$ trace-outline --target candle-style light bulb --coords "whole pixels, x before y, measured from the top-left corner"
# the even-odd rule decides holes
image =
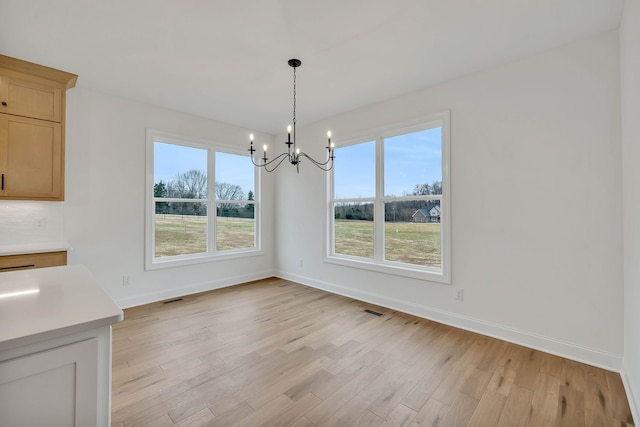
[[[290,143],[291,141],[291,134],[292,128],[290,124],[287,128],[288,137],[288,141],[286,142]]]
[[[327,136],[329,140],[330,141],[332,134],[330,130],[327,132]]]
[[[333,150],[335,147],[335,145],[332,141],[330,144],[330,148]]]
[[[266,153],[267,149],[267,145],[264,145],[263,148],[263,149]]]
[[[254,135],[251,132],[250,137],[250,147],[248,151],[250,152],[251,157],[253,157],[253,153],[255,152],[253,144]]]
[[[297,148],[296,151],[296,155],[299,155],[300,151],[300,148]]]

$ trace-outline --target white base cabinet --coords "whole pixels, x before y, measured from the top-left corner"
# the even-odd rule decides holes
[[[111,325],[96,330],[32,345],[9,352],[0,353],[0,426],[25,427],[43,426],[52,427],[83,427],[110,426],[111,364]]]
[[[97,419],[96,407],[97,397],[97,343],[95,338],[0,363],[0,420],[1,425],[14,426],[59,426],[92,425]]]
[[[80,265],[61,266],[0,273],[0,427],[110,427],[112,343],[111,325],[123,319],[122,311],[101,288],[85,267]]]

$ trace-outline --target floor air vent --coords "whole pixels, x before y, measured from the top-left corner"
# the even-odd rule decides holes
[[[167,304],[176,302],[181,301],[184,299],[182,298],[175,298],[177,299],[167,300],[169,301],[164,301],[163,304]]]
[[[365,309],[364,311],[370,314],[372,314],[376,316],[382,316],[383,314],[384,313],[377,312],[369,309]]]

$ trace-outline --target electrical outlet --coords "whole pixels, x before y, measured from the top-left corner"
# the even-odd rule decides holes
[[[455,289],[454,294],[454,296],[455,300],[462,301],[464,300],[464,290],[462,289]]]
[[[131,284],[131,277],[128,275],[124,275],[123,278],[123,283],[122,281],[123,286],[130,286]]]

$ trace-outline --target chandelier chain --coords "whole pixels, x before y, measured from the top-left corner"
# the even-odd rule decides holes
[[[295,126],[296,120],[296,67],[293,67],[293,72],[294,76],[293,81],[293,123]]]

